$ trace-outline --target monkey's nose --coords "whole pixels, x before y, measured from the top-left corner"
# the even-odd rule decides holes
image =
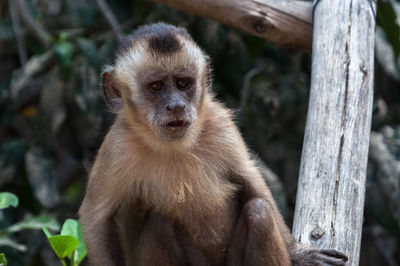
[[[177,103],[175,104],[169,104],[166,106],[166,110],[169,112],[176,113],[180,113],[185,111],[186,107],[186,105],[182,103]]]

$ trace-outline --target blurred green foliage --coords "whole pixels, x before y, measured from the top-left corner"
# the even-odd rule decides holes
[[[14,194],[7,192],[1,192],[0,195],[0,210],[7,208],[11,206],[16,207],[18,206],[18,199]]]
[[[67,219],[64,223],[61,230],[60,235],[52,235],[45,226],[42,229],[46,236],[53,250],[56,254],[63,266],[67,266],[65,259],[68,258],[71,266],[78,266],[86,256],[87,252],[83,238],[80,222],[76,220],[72,219]]]
[[[9,191],[17,195],[20,201],[18,208],[10,208],[0,211],[0,232],[19,224],[21,231],[8,232],[6,237],[15,243],[22,243],[28,248],[23,252],[0,243],[0,252],[6,253],[10,265],[60,265],[40,231],[26,231],[22,221],[45,216],[58,221],[77,217],[76,213],[82,199],[87,179],[87,174],[98,148],[114,117],[107,109],[98,85],[101,71],[105,64],[109,64],[118,45],[117,39],[94,1],[66,0],[25,0],[34,21],[42,26],[51,35],[51,48],[44,47],[32,31],[21,21],[20,37],[29,59],[22,67],[8,1],[0,1],[0,191]],[[310,54],[277,48],[260,39],[223,25],[160,5],[140,0],[107,1],[120,24],[125,35],[141,24],[163,21],[185,27],[204,50],[211,56],[213,69],[213,87],[218,99],[236,111],[236,120],[248,145],[279,177],[275,195],[285,210],[286,220],[291,223],[296,193],[298,171],[306,117],[311,69]],[[385,135],[385,142],[394,160],[400,161],[400,87],[399,56],[400,50],[399,29],[400,7],[398,1],[378,1],[377,17],[375,93],[373,120],[373,130],[379,132],[391,131]],[[399,208],[395,201],[400,183],[400,176],[393,179],[392,189],[387,191],[379,165],[372,160],[369,165],[365,215],[365,226],[360,265],[377,265],[390,259],[400,265],[399,227],[400,223]],[[388,248],[382,251],[377,243],[384,243]]]
[[[387,40],[390,44],[393,50],[395,60],[398,60],[400,55],[400,30],[398,13],[396,13],[396,7],[398,12],[399,7],[397,3],[393,0],[387,1],[379,1],[377,11],[377,23],[381,26],[384,31],[386,35]]]
[[[13,233],[19,232],[23,230],[38,230],[43,227],[47,227],[53,230],[59,230],[59,225],[55,220],[50,217],[46,216],[34,216],[25,219],[0,230],[0,247],[9,247],[13,249],[21,252],[25,252],[28,248],[26,246],[17,242],[12,236]],[[17,208],[19,200],[17,196],[12,193],[6,192],[0,192],[0,209],[5,209],[12,206]]]
[[[7,266],[8,262],[4,253],[0,253],[0,266]]]

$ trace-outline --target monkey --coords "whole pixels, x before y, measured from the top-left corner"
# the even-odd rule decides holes
[[[106,103],[117,116],[99,150],[89,176],[85,195],[79,211],[79,215],[91,265],[125,266],[138,265],[192,265],[196,266],[211,265],[248,266],[267,265],[272,266],[303,265],[345,265],[347,258],[343,253],[330,249],[319,249],[306,246],[296,242],[285,223],[268,188],[233,119],[233,113],[217,100],[212,92],[210,59],[184,28],[160,22],[139,27],[127,37],[116,54],[114,62],[102,74],[101,85]]]

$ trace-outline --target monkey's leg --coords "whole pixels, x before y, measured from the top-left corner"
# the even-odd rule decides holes
[[[247,265],[258,266],[256,265],[282,266],[291,265],[289,254],[276,222],[274,218],[272,208],[266,200],[259,198],[255,198],[248,201],[244,206],[242,210],[238,221],[234,231],[228,256],[227,265],[232,266]]]
[[[296,242],[283,220],[279,212],[267,187],[264,187],[259,183],[255,186],[257,179],[250,181],[236,179],[236,182],[242,185],[244,189],[241,191],[240,202],[246,202],[243,207],[232,239],[230,255],[228,257],[228,265],[282,265],[305,266],[343,266],[348,258],[342,253],[332,249],[319,249],[304,245]]]

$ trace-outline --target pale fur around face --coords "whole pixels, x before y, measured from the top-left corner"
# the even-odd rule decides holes
[[[157,125],[163,124],[163,116],[158,116],[155,109],[144,103],[142,90],[142,85],[138,82],[143,74],[149,71],[154,70],[165,73],[170,73],[179,72],[180,69],[190,70],[195,75],[196,83],[196,89],[195,94],[187,112],[187,119],[192,121],[190,128],[186,135],[177,141],[173,141],[173,146],[178,148],[187,148],[196,140],[201,126],[201,122],[198,118],[201,107],[209,88],[205,87],[207,76],[208,66],[205,55],[202,51],[196,44],[181,36],[176,36],[183,48],[175,53],[167,55],[161,55],[150,51],[147,46],[147,42],[138,42],[127,50],[126,54],[122,57],[118,58],[114,67],[115,78],[118,82],[118,87],[123,88],[122,93],[125,99],[126,106],[131,102],[136,106],[135,110],[124,108],[122,111],[133,127],[140,128],[141,136],[144,141],[155,149],[171,149],[171,141],[160,138],[161,134]]]

